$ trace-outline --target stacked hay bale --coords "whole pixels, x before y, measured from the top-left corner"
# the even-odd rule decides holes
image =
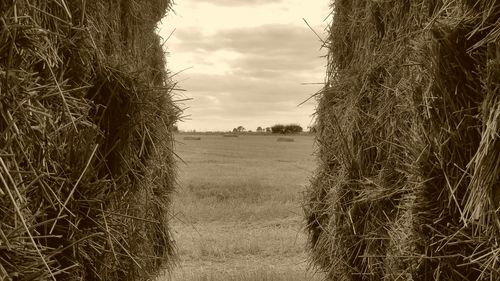
[[[56,0],[52,1],[9,0],[0,2],[0,280],[147,280],[173,263],[173,247],[168,226],[168,210],[174,179],[171,129],[179,113],[171,98],[172,84],[164,67],[164,54],[155,30],[156,24],[170,7],[171,0],[114,0],[78,1]]]
[[[309,240],[313,263],[328,273],[329,280],[498,280],[500,276],[499,264],[500,252],[500,125],[500,1],[439,0],[411,1],[391,0],[387,1],[337,0],[334,4],[333,22],[330,29],[327,82],[319,101],[317,139],[319,146],[320,167],[309,191],[305,210],[308,221]]]

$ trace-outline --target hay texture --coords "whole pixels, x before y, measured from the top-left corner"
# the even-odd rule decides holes
[[[333,20],[326,45],[329,49],[327,81],[319,99],[317,132],[320,166],[307,195],[305,210],[308,222],[309,242],[313,264],[326,271],[329,280],[500,280],[500,210],[500,1],[436,0],[415,1],[401,0],[377,1],[353,0],[336,0],[333,5]]]
[[[159,37],[155,33],[156,24],[170,7],[170,0],[52,1],[1,0],[0,8],[0,280],[148,280],[158,272],[172,264],[173,248],[168,226],[168,209],[174,178],[171,128],[179,113],[171,99],[172,85],[164,68],[164,56]]]

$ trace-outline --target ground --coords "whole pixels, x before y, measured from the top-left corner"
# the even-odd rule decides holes
[[[221,135],[197,135],[200,139],[181,134],[176,136],[177,142],[175,151],[186,163],[179,163],[179,189],[174,199],[173,209],[175,214],[172,225],[180,256],[180,265],[173,273],[172,280],[202,281],[242,281],[321,280],[320,276],[307,271],[308,266],[305,242],[304,226],[301,205],[302,194],[315,167],[313,153],[313,138],[309,136],[293,136],[294,142],[279,142],[277,136],[263,135],[244,135],[237,137],[225,137]]]

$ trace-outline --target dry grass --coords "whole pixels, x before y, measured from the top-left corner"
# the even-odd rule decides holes
[[[0,124],[0,280],[146,280],[172,263],[173,248],[168,225],[168,208],[174,180],[174,160],[171,152],[173,143],[169,130],[179,113],[171,99],[172,84],[164,67],[164,54],[154,28],[172,3],[166,0],[64,1],[6,1],[0,2]]]
[[[500,26],[498,22],[500,7],[498,1],[447,0],[443,1],[360,1],[336,0],[334,7],[335,15],[326,46],[330,49],[327,82],[319,98],[318,117],[318,135],[320,166],[309,193],[305,208],[309,221],[309,236],[312,258],[317,266],[328,273],[330,280],[496,280],[500,278],[497,262],[500,256],[498,243],[500,223],[498,215],[500,171],[499,158],[499,116]]]
[[[203,142],[196,144],[188,142],[178,144],[176,152],[187,162],[187,166],[181,165],[179,180],[181,187],[174,201],[174,208],[177,220],[174,224],[181,263],[181,267],[174,272],[174,280],[288,280],[316,280],[306,271],[305,236],[302,231],[302,219],[300,205],[301,193],[314,166],[311,154],[312,148],[312,137],[298,137],[296,142],[285,148],[276,142],[274,136],[241,136],[237,138],[225,138],[218,135],[204,137]]]
[[[260,269],[247,270],[240,272],[219,272],[203,273],[199,275],[195,276],[191,276],[188,274],[183,275],[185,279],[183,280],[202,281],[295,281],[314,280],[319,279],[303,272],[290,271],[280,272],[273,269],[272,268],[268,269],[258,268]]]

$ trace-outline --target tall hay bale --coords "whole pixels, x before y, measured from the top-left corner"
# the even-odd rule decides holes
[[[327,44],[330,51],[326,85],[319,100],[317,137],[321,164],[308,192],[305,207],[312,261],[321,269],[327,272],[330,280],[496,280],[500,278],[497,261],[500,257],[500,247],[497,242],[500,235],[499,205],[500,163],[499,127],[500,115],[500,24],[500,3],[496,1],[437,0],[419,1],[388,1],[336,0],[333,5],[334,15]]]
[[[173,86],[164,67],[164,56],[159,37],[155,33],[156,24],[170,7],[170,0],[54,1],[7,0],[0,3],[0,129],[0,280],[149,280],[160,270],[167,269],[173,264],[174,250],[168,226],[168,211],[174,180],[173,138],[170,131],[180,112],[170,98]]]

